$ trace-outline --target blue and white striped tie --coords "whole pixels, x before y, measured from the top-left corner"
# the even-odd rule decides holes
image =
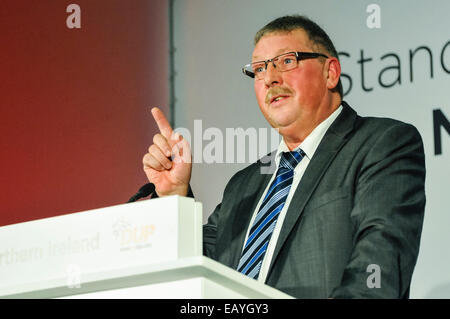
[[[260,269],[272,234],[276,224],[277,219],[284,205],[292,183],[294,170],[297,164],[301,161],[305,154],[300,148],[295,151],[289,152],[283,152],[280,161],[279,167],[274,180],[271,184],[265,196],[250,230],[248,238],[246,242],[237,268],[238,271],[252,278],[257,279],[259,275]]]

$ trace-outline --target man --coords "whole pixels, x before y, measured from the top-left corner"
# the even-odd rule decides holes
[[[339,80],[341,69],[335,48],[325,32],[311,20],[301,16],[285,16],[272,21],[256,34],[252,62],[243,69],[244,73],[254,78],[254,88],[259,106],[266,119],[283,137],[278,150],[235,174],[226,186],[222,200],[204,226],[204,254],[255,279],[263,282],[297,298],[404,298],[409,296],[409,287],[419,248],[425,202],[424,184],[425,170],[423,147],[420,135],[413,126],[389,119],[362,118],[342,98],[342,87]],[[155,184],[158,197],[174,194],[192,196],[189,186],[191,171],[189,144],[181,137],[170,138],[173,132],[161,111],[156,108],[151,111],[162,133],[154,136],[153,143],[143,160],[145,172],[150,182]],[[269,159],[275,161],[277,169],[273,174],[261,174]],[[175,150],[176,154],[173,161],[168,160]]]

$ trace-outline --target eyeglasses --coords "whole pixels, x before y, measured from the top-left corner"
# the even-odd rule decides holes
[[[277,56],[271,59],[263,61],[254,62],[246,65],[242,68],[242,72],[246,75],[252,78],[255,78],[259,80],[264,78],[265,76],[268,65],[272,62],[274,68],[281,72],[288,71],[294,69],[298,66],[298,61],[306,59],[322,57],[328,58],[329,57],[321,53],[305,52],[289,52]]]

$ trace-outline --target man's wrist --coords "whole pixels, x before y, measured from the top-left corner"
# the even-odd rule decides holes
[[[177,195],[187,197],[193,197],[193,196],[189,183],[188,185],[179,187],[172,191],[167,193],[158,193],[157,189],[156,191],[155,189],[155,197],[162,197],[166,196]],[[192,196],[188,196],[191,194]]]

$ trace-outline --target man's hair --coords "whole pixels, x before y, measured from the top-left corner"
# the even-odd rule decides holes
[[[270,22],[257,32],[254,39],[254,44],[256,45],[262,37],[270,33],[275,33],[279,32],[286,33],[293,31],[297,29],[301,29],[305,31],[315,50],[321,51],[325,50],[327,52],[322,52],[337,58],[339,60],[338,54],[331,40],[324,30],[317,24],[305,16],[297,15],[291,15],[278,18]],[[343,97],[343,88],[340,78],[338,83],[334,90],[337,90],[342,99]]]

